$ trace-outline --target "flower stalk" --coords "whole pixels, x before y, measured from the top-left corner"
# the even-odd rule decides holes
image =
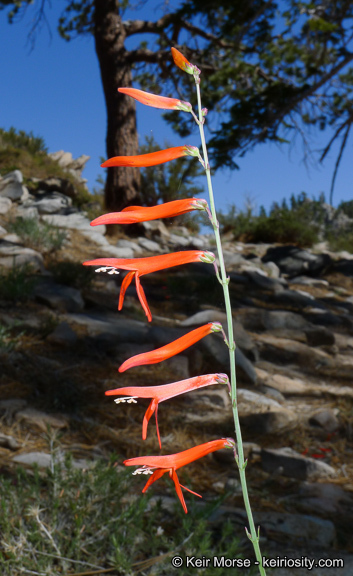
[[[104,258],[88,261],[84,265],[101,266],[98,271],[105,271],[109,274],[117,274],[119,269],[128,271],[121,285],[119,304],[121,310],[126,291],[134,278],[138,297],[149,321],[152,317],[140,280],[144,274],[183,264],[200,261],[214,265],[216,276],[223,289],[227,321],[226,330],[217,322],[211,322],[194,330],[158,349],[134,356],[125,361],[119,368],[120,373],[134,367],[161,362],[179,353],[213,332],[221,332],[225,343],[229,350],[230,370],[230,384],[227,376],[223,374],[201,376],[163,386],[151,387],[128,387],[108,391],[107,395],[125,395],[115,402],[135,403],[137,398],[152,398],[144,418],[142,436],[146,439],[148,422],[154,413],[156,418],[157,436],[161,447],[157,416],[158,403],[197,388],[219,383],[225,383],[229,386],[236,436],[236,444],[231,438],[215,440],[179,453],[166,456],[144,456],[123,461],[126,466],[143,465],[134,473],[152,474],[143,490],[144,493],[150,485],[167,473],[174,482],[177,494],[185,512],[188,512],[181,488],[200,496],[180,484],[176,471],[180,467],[216,450],[227,447],[233,449],[234,457],[238,467],[246,512],[250,530],[245,528],[246,534],[253,545],[261,576],[266,576],[259,544],[259,529],[256,531],[249,500],[246,477],[246,466],[237,403],[237,396],[234,334],[228,278],[226,272],[213,191],[210,168],[204,130],[205,119],[208,111],[201,105],[200,78],[201,71],[177,50],[172,48],[174,63],[183,71],[193,76],[196,86],[198,109],[198,116],[192,109],[191,104],[176,99],[162,97],[131,88],[118,89],[121,93],[134,98],[143,104],[157,108],[190,112],[199,128],[202,147],[202,156],[198,148],[186,145],[138,156],[121,156],[109,159],[101,166],[106,167],[130,166],[135,167],[152,166],[185,156],[194,156],[200,161],[205,170],[209,195],[209,207],[205,200],[187,199],[168,203],[149,208],[136,206],[129,207],[119,213],[108,214],[95,220],[91,225],[119,223],[124,224],[180,215],[196,209],[206,211],[214,231],[219,262],[219,272],[214,254],[209,252],[192,250],[147,258],[129,259]]]
[[[256,558],[259,563],[259,569],[261,576],[267,576],[262,564],[262,557],[259,544],[259,529],[256,531],[249,499],[246,477],[246,468],[247,462],[244,458],[244,453],[242,437],[237,404],[237,386],[236,379],[235,346],[232,313],[229,289],[229,279],[226,273],[223,251],[216,211],[210,168],[204,130],[205,114],[201,104],[200,77],[199,71],[194,73],[199,114],[197,123],[199,128],[202,146],[202,150],[209,195],[210,219],[214,232],[219,262],[220,273],[217,277],[223,289],[227,320],[227,330],[228,334],[225,338],[225,342],[229,349],[230,369],[231,402],[236,435],[237,450],[235,455],[235,459],[238,466],[244,502],[250,528],[250,532],[246,529],[246,533],[253,545]]]

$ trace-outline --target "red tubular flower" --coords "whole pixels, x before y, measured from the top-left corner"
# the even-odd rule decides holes
[[[191,111],[192,107],[190,103],[174,98],[165,97],[149,93],[138,89],[132,88],[118,88],[119,92],[130,96],[141,103],[148,106],[161,109],[178,110],[189,112]]]
[[[183,351],[206,336],[214,332],[218,332],[223,329],[219,322],[211,322],[209,323],[189,332],[176,340],[162,347],[155,350],[134,356],[125,361],[119,368],[119,372],[123,372],[132,367],[158,363],[176,355]]]
[[[195,68],[197,70],[198,70],[194,65],[189,62],[181,52],[176,49],[177,48],[172,47],[171,49],[172,55],[175,65],[184,71],[193,76]]]
[[[118,310],[122,309],[125,293],[133,278],[135,277],[137,293],[142,306],[149,321],[152,321],[152,316],[146,298],[145,294],[140,282],[140,277],[145,274],[180,265],[195,262],[201,262],[212,263],[216,260],[213,253],[205,251],[191,250],[156,256],[152,257],[132,259],[104,258],[87,261],[82,265],[91,266],[100,266],[97,272],[106,271],[108,267],[113,270],[120,269],[129,271],[122,282]]]
[[[129,224],[147,221],[156,219],[173,217],[185,214],[193,210],[207,210],[207,204],[206,200],[194,198],[187,199],[177,200],[151,207],[131,206],[124,209],[120,212],[109,213],[98,217],[91,222],[91,226],[94,226],[104,224]]]
[[[182,146],[175,147],[146,154],[134,156],[119,156],[109,159],[102,164],[101,167],[115,167],[119,166],[136,167],[148,167],[158,165],[190,154],[190,149],[194,149],[195,147],[184,145]]]
[[[201,496],[180,484],[176,471],[177,469],[198,459],[212,452],[228,447],[234,449],[235,443],[233,439],[229,438],[225,438],[205,443],[179,453],[163,456],[145,456],[128,459],[123,462],[127,466],[139,465],[143,467],[136,470],[133,474],[153,474],[147,482],[141,493],[145,493],[150,486],[167,472],[174,482],[176,491],[185,513],[187,513],[187,508],[181,488],[183,488],[194,495]]]
[[[157,415],[159,403],[184,393],[204,387],[217,384],[228,384],[229,380],[227,374],[207,374],[209,375],[198,376],[169,384],[159,386],[137,387],[127,387],[106,391],[104,395],[111,396],[120,395],[124,397],[115,400],[116,403],[135,402],[137,398],[151,398],[150,404],[146,412],[143,420],[142,435],[142,439],[145,440],[147,436],[147,429],[150,418],[155,412],[156,426],[157,433],[160,449],[161,447],[161,442],[158,424],[158,419]]]

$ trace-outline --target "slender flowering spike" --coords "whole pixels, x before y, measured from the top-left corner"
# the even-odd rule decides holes
[[[169,218],[185,214],[193,210],[207,210],[207,201],[202,199],[191,198],[187,199],[177,200],[151,207],[131,206],[128,207],[119,212],[110,213],[100,216],[91,222],[91,226],[94,226],[104,224],[129,224],[148,221],[163,218]]]
[[[119,92],[130,96],[141,103],[152,107],[161,109],[178,110],[190,112],[193,106],[188,102],[182,101],[178,99],[174,98],[165,97],[157,95],[152,94],[144,91],[133,88],[118,88]]]
[[[134,156],[119,156],[109,159],[102,164],[101,167],[116,167],[120,166],[133,167],[149,167],[165,163],[170,161],[190,154],[189,149],[195,147],[189,147],[185,146],[180,146],[146,154]]]
[[[174,482],[176,491],[185,513],[187,513],[187,508],[181,488],[183,488],[194,495],[201,496],[180,484],[176,471],[178,469],[208,454],[223,448],[234,448],[235,444],[234,440],[230,438],[225,438],[205,443],[179,453],[163,456],[147,456],[128,459],[123,462],[125,466],[132,466],[137,465],[142,467],[136,470],[133,474],[152,474],[142,491],[144,494],[150,486],[167,472]]]
[[[161,443],[158,424],[158,407],[159,403],[168,400],[177,396],[196,389],[217,384],[225,384],[229,385],[229,380],[227,374],[207,374],[209,375],[198,376],[169,384],[158,386],[140,387],[127,387],[111,390],[104,392],[108,396],[123,396],[123,398],[119,398],[115,400],[117,404],[121,402],[134,403],[136,398],[151,398],[150,404],[145,414],[143,421],[142,437],[144,441],[147,436],[147,429],[149,421],[154,412],[155,416],[157,433],[160,449]]]
[[[178,354],[186,349],[206,336],[216,331],[220,331],[222,328],[220,324],[216,322],[214,323],[211,322],[188,333],[174,341],[162,347],[155,350],[134,356],[125,361],[119,368],[119,372],[123,372],[130,368],[137,366],[159,363]]]
[[[194,75],[194,71],[200,73],[199,69],[194,65],[189,62],[181,52],[176,49],[177,48],[172,47],[171,49],[172,55],[175,65],[181,69],[182,70],[191,75]]]
[[[127,270],[128,272],[123,281],[120,293],[118,309],[122,309],[125,293],[135,276],[137,294],[141,304],[149,321],[151,321],[152,317],[143,288],[140,282],[140,278],[145,274],[180,265],[189,263],[205,261],[205,258],[215,258],[212,253],[195,250],[191,250],[156,256],[152,257],[132,259],[102,258],[84,262],[83,265],[89,266],[108,267],[112,269],[118,269]]]

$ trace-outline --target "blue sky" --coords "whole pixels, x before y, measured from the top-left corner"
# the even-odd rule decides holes
[[[31,6],[22,20],[10,26],[7,22],[5,11],[0,11],[0,83],[0,127],[7,129],[11,126],[33,133],[44,138],[50,153],[61,149],[72,152],[74,158],[86,153],[91,157],[83,174],[88,180],[88,187],[92,190],[100,173],[104,176],[104,170],[100,168],[100,157],[105,155],[106,112],[97,58],[95,53],[93,38],[83,37],[67,43],[59,37],[56,31],[56,24],[65,2],[56,0],[48,11],[48,17],[52,30],[52,41],[44,28],[38,36],[34,50],[30,52],[26,40],[34,12]],[[258,145],[254,151],[237,160],[241,169],[233,172],[226,171],[218,173],[214,178],[217,206],[225,212],[230,203],[242,208],[247,197],[258,207],[263,204],[267,210],[272,203],[305,191],[310,196],[317,196],[322,192],[329,198],[330,184],[337,153],[337,146],[330,153],[323,166],[306,168],[303,162],[303,152],[299,137],[296,145],[279,147],[273,144]],[[166,139],[172,146],[183,143],[199,145],[199,139],[190,137],[185,141],[174,135],[161,118],[161,111],[137,105],[138,130],[141,141],[151,133],[162,146]],[[352,144],[349,140],[337,179],[334,195],[334,206],[341,200],[352,200]],[[152,8],[154,1],[148,3],[137,15],[155,20],[159,16]],[[329,131],[312,138],[313,148],[320,148],[330,139]],[[125,17],[137,17],[135,13]]]

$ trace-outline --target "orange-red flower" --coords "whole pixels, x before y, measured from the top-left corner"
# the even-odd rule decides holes
[[[118,309],[122,309],[125,293],[135,276],[136,287],[137,293],[142,306],[149,321],[151,321],[152,317],[143,288],[140,282],[140,277],[146,274],[168,268],[194,262],[200,262],[213,263],[216,257],[210,252],[205,251],[191,250],[156,256],[152,257],[132,259],[106,258],[97,259],[84,262],[83,265],[90,266],[99,266],[98,272],[104,272],[109,270],[113,271],[120,269],[129,271],[122,283],[120,293]]]
[[[199,71],[197,67],[190,63],[181,52],[176,49],[177,48],[172,47],[171,49],[172,55],[175,65],[179,67],[182,70],[186,72],[191,75],[193,75],[195,71]]]
[[[165,97],[149,93],[138,89],[132,88],[118,88],[119,92],[130,96],[141,103],[149,106],[161,109],[178,110],[190,112],[193,106],[188,102],[182,101],[178,99],[174,98]]]
[[[119,368],[119,372],[123,372],[132,367],[158,363],[178,354],[186,349],[206,336],[214,332],[218,332],[222,330],[222,325],[218,322],[211,322],[191,331],[174,341],[160,348],[134,356],[125,361]]]
[[[199,152],[198,148],[193,146],[184,145],[181,146],[170,148],[146,154],[134,156],[119,156],[111,158],[104,162],[100,167],[115,167],[119,166],[134,167],[149,167],[168,162],[170,161],[187,155],[198,156]]]
[[[91,222],[91,226],[94,226],[104,224],[128,224],[142,222],[156,219],[173,217],[185,214],[193,210],[207,210],[207,204],[206,200],[194,198],[190,198],[188,199],[177,200],[150,207],[134,206],[129,206],[120,212],[109,213],[98,217]]]
[[[227,375],[218,373],[199,376],[168,384],[159,386],[135,387],[125,387],[111,390],[104,392],[108,396],[123,396],[115,400],[116,403],[136,402],[136,398],[151,398],[150,404],[144,416],[142,430],[142,439],[145,440],[147,436],[147,429],[149,421],[152,415],[155,414],[157,434],[160,448],[161,448],[161,442],[157,416],[159,403],[170,399],[190,391],[204,387],[217,384],[229,384],[229,380]]]
[[[137,465],[143,467],[136,470],[133,474],[152,474],[142,491],[144,494],[150,486],[167,472],[174,482],[176,491],[185,513],[187,513],[187,508],[181,488],[183,488],[189,492],[200,497],[200,495],[180,484],[176,470],[210,453],[223,448],[234,448],[235,444],[234,440],[230,438],[222,438],[222,439],[211,441],[194,447],[179,453],[163,456],[145,456],[128,459],[123,462],[126,466],[132,466]]]

